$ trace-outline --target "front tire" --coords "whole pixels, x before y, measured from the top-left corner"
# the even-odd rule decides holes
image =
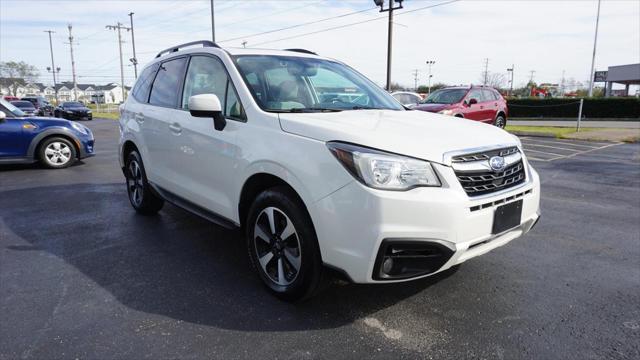
[[[301,201],[291,190],[285,187],[276,187],[260,193],[251,206],[245,228],[248,252],[252,265],[265,285],[275,296],[286,301],[296,301],[305,299],[313,296],[319,287],[323,268],[317,238],[310,217]]]
[[[42,165],[48,168],[55,169],[59,169],[68,167],[76,161],[77,157],[76,148],[69,140],[59,137],[53,137],[45,140],[39,147],[39,159]]]
[[[148,182],[141,157],[138,152],[134,150],[128,154],[125,166],[125,174],[127,186],[127,191],[130,202],[134,209],[139,213],[145,215],[154,215],[164,206],[164,200],[156,195],[152,190]]]

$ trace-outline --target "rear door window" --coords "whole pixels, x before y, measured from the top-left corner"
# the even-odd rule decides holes
[[[176,107],[178,103],[181,83],[184,76],[184,70],[186,62],[186,58],[179,58],[164,62],[160,66],[152,86],[149,102],[151,104],[166,107]]]
[[[488,102],[490,101],[494,101],[496,100],[495,96],[492,91],[487,89],[483,89],[482,92],[484,101]]]

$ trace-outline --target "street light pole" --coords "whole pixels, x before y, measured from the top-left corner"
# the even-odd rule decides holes
[[[393,11],[398,9],[402,9],[402,0],[388,0],[388,8],[384,10],[384,0],[374,0],[375,5],[380,7],[380,12],[389,12],[388,27],[387,62],[386,85],[387,91],[391,91],[391,75],[392,53],[393,24]],[[394,1],[400,4],[396,7],[393,6]]]
[[[511,96],[513,91],[514,72],[514,64],[512,64],[512,67],[507,69],[507,71],[511,73],[510,85],[510,89],[508,95],[509,96]]]
[[[428,66],[428,94],[430,94],[431,88],[431,79],[433,75],[432,76],[431,68],[435,63],[435,61],[431,60],[426,61],[426,63]]]
[[[212,41],[215,42],[215,31],[214,12],[214,0],[210,0],[211,16],[211,25],[212,37]]]
[[[56,32],[55,31],[47,30],[43,32],[47,32],[49,36],[50,50],[51,58],[51,62],[52,66],[51,67],[51,71],[53,76],[54,92],[54,97],[57,105],[58,101],[58,98],[57,93],[58,95],[56,80],[56,68],[54,63],[54,59],[52,45],[52,39],[51,34]]]
[[[131,12],[128,14],[130,18],[131,34],[132,40],[133,54],[133,58],[129,60],[133,63],[134,69],[134,73],[136,80],[137,78],[137,65],[138,63],[136,54],[135,43],[134,31],[133,22],[133,16],[134,14],[135,13]]]
[[[592,97],[593,93],[594,77],[594,72],[596,52],[597,40],[598,34],[599,20],[600,12],[601,0],[598,0],[597,14],[596,21],[595,33],[592,58],[591,69],[589,76],[589,86],[588,97]]]

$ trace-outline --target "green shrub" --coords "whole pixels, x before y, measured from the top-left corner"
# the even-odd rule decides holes
[[[508,99],[509,117],[513,118],[518,117],[530,117],[573,118],[577,118],[580,99],[556,99],[552,98],[548,99]],[[583,118],[629,118],[640,119],[640,99],[634,98],[605,98],[599,99],[585,98],[583,108]]]

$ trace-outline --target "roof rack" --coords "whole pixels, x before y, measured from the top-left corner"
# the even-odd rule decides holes
[[[298,48],[293,48],[289,49],[284,49],[284,51],[289,51],[302,53],[314,55],[318,55],[318,54],[309,50]]]
[[[166,53],[176,52],[180,50],[182,48],[195,45],[203,45],[203,47],[208,47],[221,48],[216,43],[209,40],[198,40],[200,41],[195,41],[182,44],[169,48],[159,52],[156,56],[156,58],[160,57]]]

